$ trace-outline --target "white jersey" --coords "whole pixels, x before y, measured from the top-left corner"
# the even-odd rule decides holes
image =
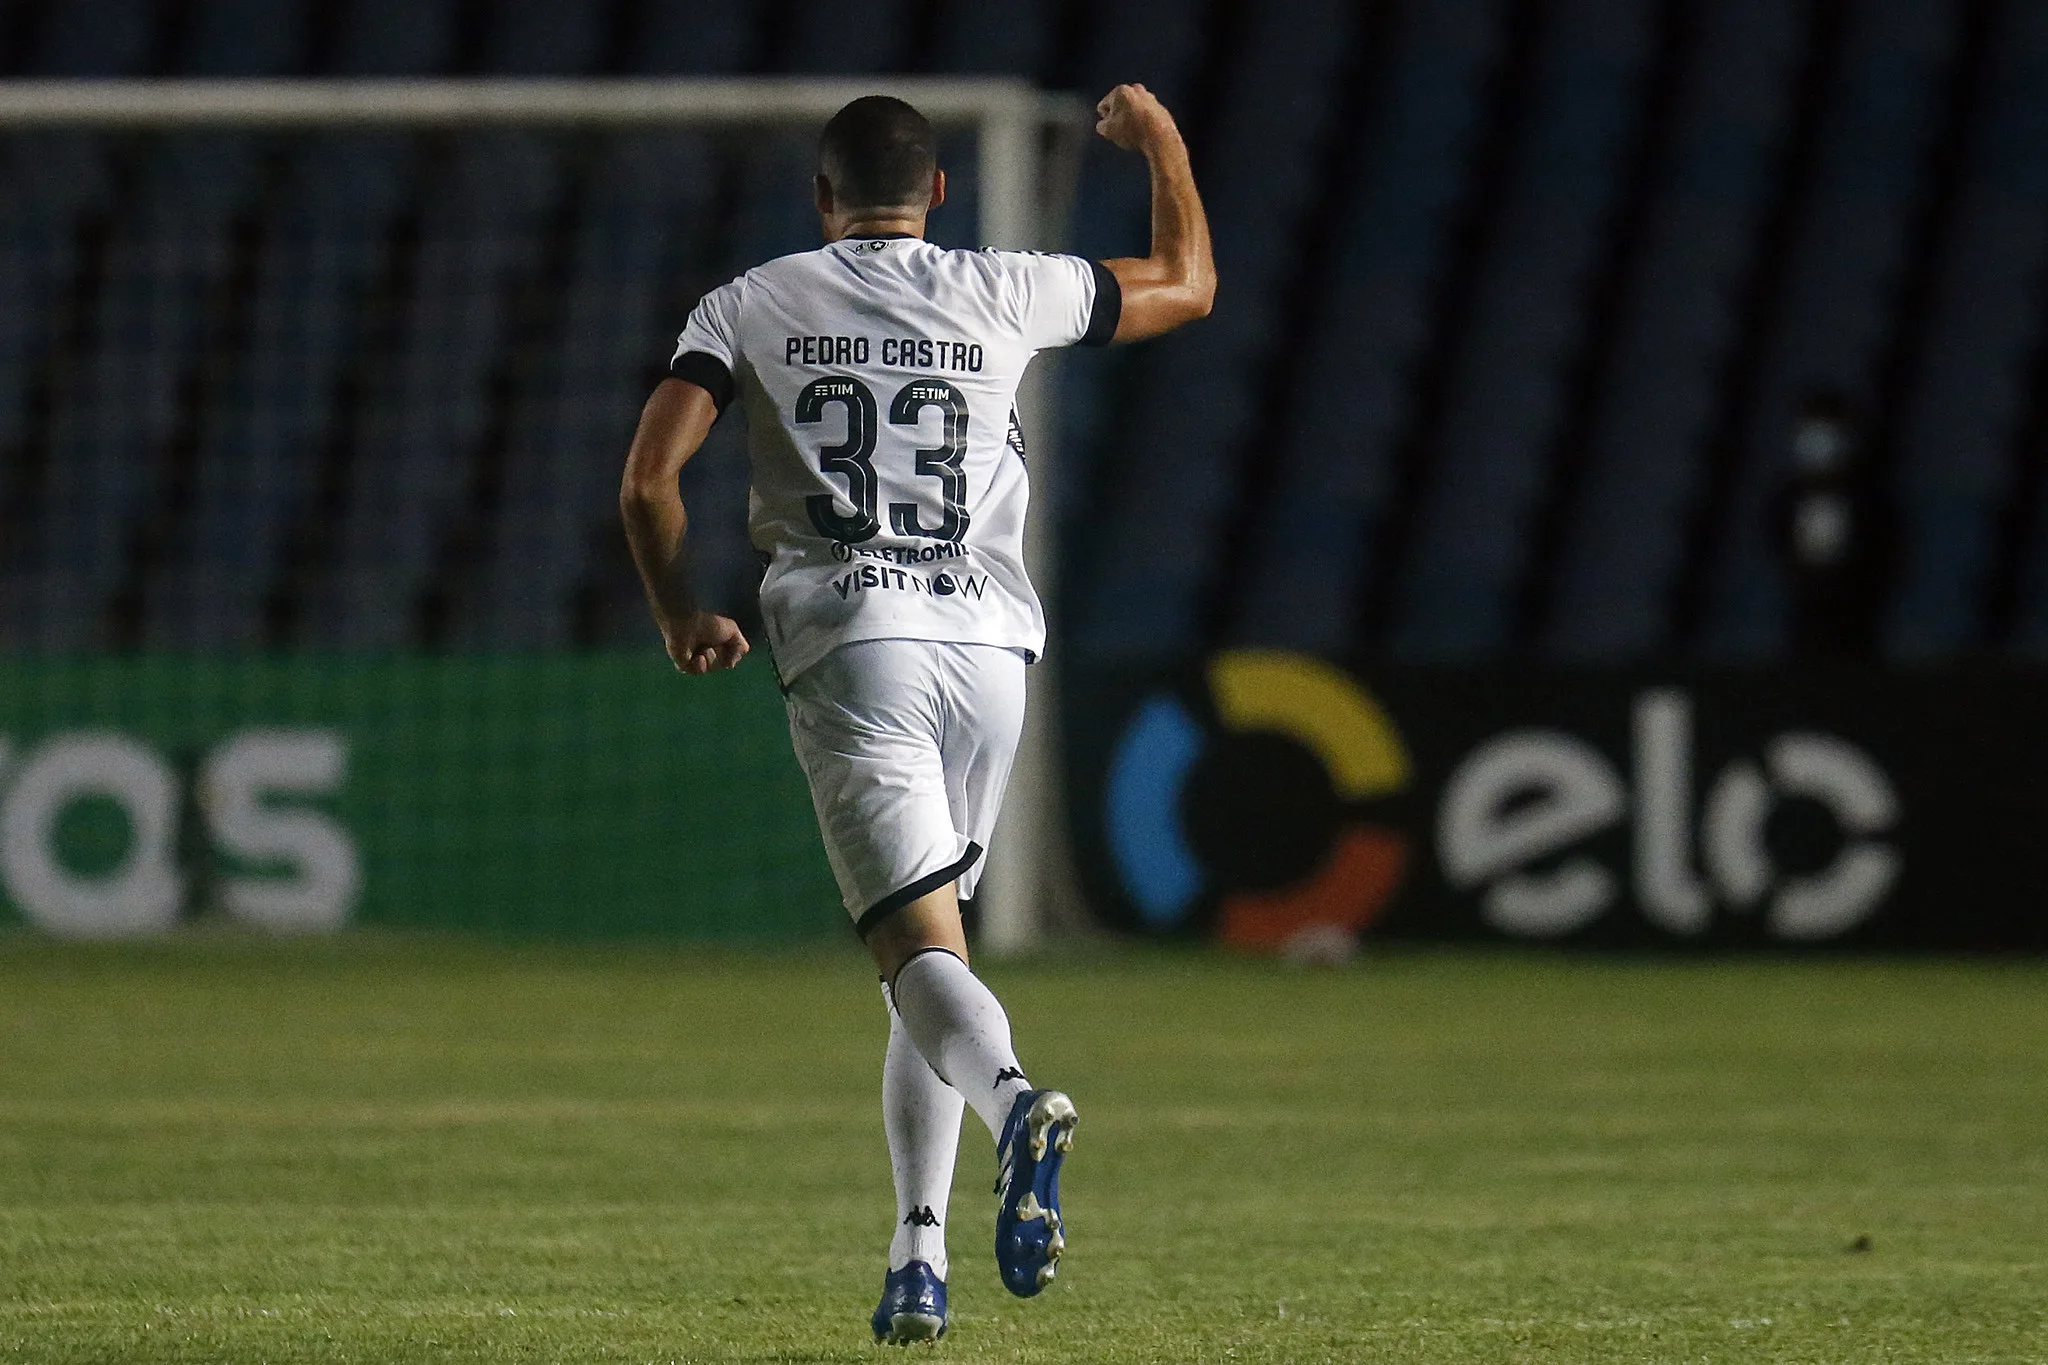
[[[746,405],[752,472],[750,538],[766,562],[760,604],[779,674],[786,685],[836,646],[858,640],[904,638],[1002,646],[1036,657],[1044,649],[1045,621],[1022,560],[1028,483],[1013,403],[1021,375],[1038,350],[1080,343],[1106,344],[1116,325],[1121,293],[1105,268],[1078,257],[1017,252],[947,250],[908,236],[855,237],[768,262],[703,297],[680,336],[670,373],[708,388],[723,407],[736,389]]]

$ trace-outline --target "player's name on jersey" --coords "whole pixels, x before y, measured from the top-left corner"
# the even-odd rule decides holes
[[[883,367],[979,373],[983,370],[984,350],[982,344],[932,338],[884,337],[877,347],[868,336],[825,335],[785,337],[785,365],[866,365],[877,351]]]

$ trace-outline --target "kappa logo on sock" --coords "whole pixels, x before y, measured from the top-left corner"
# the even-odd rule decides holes
[[[1007,1080],[1025,1080],[1025,1074],[1018,1068],[1006,1066],[999,1070],[995,1078],[994,1086],[1000,1086]]]
[[[904,1216],[903,1225],[930,1228],[939,1226],[940,1222],[929,1205],[915,1206]]]

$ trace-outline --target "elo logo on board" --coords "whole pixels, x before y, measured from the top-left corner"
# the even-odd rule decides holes
[[[1541,871],[1532,867],[1625,820],[1632,821],[1630,878],[1635,902],[1644,919],[1679,937],[1705,932],[1717,900],[1734,912],[1761,911],[1770,933],[1785,940],[1834,938],[1862,922],[1884,901],[1901,872],[1898,851],[1875,837],[1897,824],[1900,803],[1886,774],[1862,749],[1834,735],[1797,731],[1780,734],[1762,746],[1762,762],[1738,757],[1716,776],[1695,822],[1692,703],[1676,689],[1652,689],[1637,698],[1632,715],[1633,787],[1596,748],[1560,730],[1520,729],[1487,740],[1461,761],[1447,783],[1437,825],[1439,859],[1447,882],[1460,890],[1479,891],[1482,915],[1493,927],[1516,936],[1549,937],[1572,933],[1597,919],[1621,898],[1619,878],[1587,854],[1574,855]],[[1828,868],[1784,877],[1774,867],[1764,834],[1775,804],[1798,797],[1823,807],[1844,838]]]
[[[1148,926],[1168,930],[1185,922],[1204,893],[1216,893],[1220,938],[1237,946],[1313,950],[1322,942],[1346,943],[1380,913],[1398,885],[1409,853],[1407,836],[1376,817],[1373,804],[1408,787],[1411,766],[1399,735],[1378,702],[1346,674],[1319,659],[1277,652],[1243,651],[1217,655],[1208,667],[1208,693],[1221,733],[1212,732],[1180,697],[1161,692],[1143,702],[1115,747],[1107,787],[1107,841],[1121,881]],[[1257,836],[1246,838],[1245,821],[1258,825]]]
[[[1901,818],[1898,796],[1883,769],[1863,750],[1837,735],[1795,729],[1770,737],[1702,782],[1695,772],[1692,701],[1679,689],[1653,687],[1633,700],[1627,773],[1593,744],[1564,730],[1536,727],[1510,729],[1474,743],[1443,778],[1432,833],[1445,886],[1476,899],[1481,920],[1504,935],[1532,938],[1570,936],[1630,900],[1643,920],[1676,938],[1705,934],[1717,913],[1757,915],[1772,937],[1821,941],[1853,930],[1883,904],[1901,875],[1900,854],[1884,837]],[[1138,705],[1111,753],[1103,812],[1108,849],[1119,882],[1147,928],[1178,929],[1213,899],[1219,938],[1238,946],[1308,951],[1350,939],[1380,916],[1401,882],[1411,837],[1388,803],[1416,785],[1402,739],[1383,706],[1348,674],[1314,657],[1251,650],[1217,655],[1207,668],[1207,708],[1164,690]],[[1818,812],[1832,832],[1832,859],[1819,868],[1777,866],[1767,834],[1775,813],[1788,801]],[[1582,844],[1600,833],[1627,826],[1627,865],[1618,869]]]

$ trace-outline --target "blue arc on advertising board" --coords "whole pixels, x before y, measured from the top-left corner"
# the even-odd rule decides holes
[[[1144,698],[1134,710],[1112,752],[1103,813],[1110,856],[1123,888],[1147,928],[1170,932],[1186,924],[1216,881],[1190,835],[1186,807],[1190,782],[1219,738],[1195,707],[1173,692],[1159,691]],[[1293,742],[1319,762],[1335,797],[1353,811],[1359,803],[1397,794],[1410,782],[1410,762],[1397,730],[1377,700],[1344,671],[1313,657],[1273,651],[1231,651],[1214,656],[1206,670],[1207,691],[1216,722],[1231,735],[1274,734]],[[1218,902],[1218,936],[1241,947],[1277,947],[1309,928],[1357,932],[1379,914],[1397,886],[1408,856],[1405,834],[1352,815],[1340,823],[1309,876],[1277,890],[1221,892]]]

